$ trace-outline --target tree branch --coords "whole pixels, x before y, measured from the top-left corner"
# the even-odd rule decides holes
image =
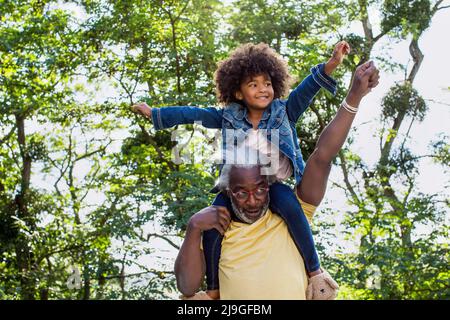
[[[440,7],[438,6],[445,0],[438,0],[433,7],[431,13],[432,11],[432,15],[435,15],[433,14],[442,8],[446,9],[444,8],[448,6]]]
[[[414,63],[413,67],[409,75],[407,80],[412,84],[419,69],[423,60],[424,56],[419,47],[417,39],[413,38],[410,44],[409,49],[411,55],[413,59]],[[419,39],[420,35],[416,37]]]
[[[162,151],[158,146],[157,142],[155,140],[147,131],[144,126],[139,123],[138,124],[144,136],[145,141],[154,147],[158,155],[161,160],[165,160],[165,157]],[[174,165],[171,161],[167,161],[167,164],[172,171],[176,171],[176,169]],[[137,118],[138,116],[135,114],[133,115]]]
[[[130,274],[125,274],[106,276],[105,279],[107,280],[124,278],[133,277],[151,273],[159,277],[161,277],[161,273],[174,274],[174,272],[172,271],[165,271],[149,270],[151,271],[147,271]]]
[[[7,135],[0,140],[0,146],[7,140],[9,139],[12,134],[13,134],[16,129],[16,125],[13,125],[12,129],[11,129]]]
[[[147,234],[147,236],[146,241],[148,242],[151,237],[161,238],[162,239],[166,241],[172,246],[178,250],[181,248],[177,245],[171,240],[165,236],[159,234],[153,233],[149,233],[151,234]]]
[[[324,121],[320,114],[318,109],[312,104],[309,108],[311,109],[316,116],[318,120],[320,128],[320,133],[325,127],[326,126]]]
[[[373,42],[373,34],[372,27],[369,20],[367,6],[367,2],[364,0],[359,0],[360,9],[361,17],[361,21],[363,25],[363,28],[366,40],[369,42],[369,47]]]
[[[443,6],[436,9],[435,11],[439,11],[440,10],[450,8],[450,5],[446,6]]]
[[[101,147],[98,149],[87,153],[83,155],[76,158],[73,162],[74,163],[86,158],[87,158],[97,153],[101,152],[105,152],[106,148],[112,143],[111,139],[105,146]]]
[[[450,103],[447,103],[439,101],[432,99],[424,99],[425,101],[429,101],[437,104],[441,104],[443,105],[450,106]]]
[[[347,170],[346,160],[342,150],[340,150],[338,154],[340,161],[340,165],[343,173],[344,179],[345,184],[348,190],[351,194],[354,200],[356,200],[356,203],[360,203],[360,201],[354,189],[349,180],[348,169]]]

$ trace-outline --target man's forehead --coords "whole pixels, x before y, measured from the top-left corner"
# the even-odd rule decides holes
[[[260,167],[256,166],[255,167],[245,168],[233,167],[230,172],[230,187],[244,185],[254,184],[258,184],[262,183],[266,181],[266,177],[261,174]]]

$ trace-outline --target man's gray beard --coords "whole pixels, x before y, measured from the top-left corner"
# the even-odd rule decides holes
[[[246,216],[245,215],[242,211],[238,209],[237,204],[236,206],[232,198],[230,198],[232,206],[232,208],[237,217],[242,221],[248,224],[251,224],[255,222],[265,215],[268,209],[270,201],[270,199],[269,195],[266,196],[268,197],[266,205],[261,209],[261,214],[253,221]]]

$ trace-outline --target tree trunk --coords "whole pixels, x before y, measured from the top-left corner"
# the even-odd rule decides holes
[[[22,161],[21,180],[21,189],[15,197],[15,202],[17,210],[17,215],[19,219],[23,220],[27,227],[32,231],[35,229],[35,223],[33,217],[29,216],[27,197],[29,191],[31,171],[32,160],[27,150],[25,131],[25,119],[22,115],[16,114],[16,124],[18,136],[18,142]],[[21,235],[16,239],[15,248],[18,268],[20,272],[21,294],[24,300],[34,300],[36,292],[36,282],[32,274],[33,269],[33,255],[27,239]]]

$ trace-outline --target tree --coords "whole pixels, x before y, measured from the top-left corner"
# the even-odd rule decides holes
[[[216,1],[152,1],[145,4],[126,1],[104,1],[86,6],[86,11],[91,17],[87,26],[92,44],[102,58],[90,66],[90,76],[93,82],[98,79],[112,80],[120,94],[115,102],[108,102],[107,109],[119,119],[124,118],[136,128],[123,142],[120,151],[110,154],[111,172],[104,177],[111,187],[107,193],[109,197],[117,200],[114,206],[117,217],[122,216],[122,232],[117,235],[127,248],[133,243],[145,243],[154,238],[162,239],[177,250],[178,245],[172,240],[182,233],[187,221],[192,214],[209,203],[212,197],[205,192],[205,186],[213,186],[214,176],[212,166],[173,163],[171,157],[172,149],[177,144],[171,141],[172,130],[155,132],[151,125],[131,113],[128,106],[142,99],[154,107],[192,104],[203,106],[215,100],[212,82],[216,53],[215,34],[209,31],[217,29],[217,17],[220,4]],[[163,297],[174,288],[173,272],[167,269],[153,272],[154,277],[147,281],[154,284],[149,293],[139,295],[144,298]],[[156,232],[148,232],[149,225],[155,222],[161,223],[172,237]],[[139,255],[136,251],[134,256],[124,259],[123,264],[132,264]],[[187,137],[193,133],[193,127],[188,125]],[[136,298],[138,290],[134,289],[132,295]]]
[[[350,13],[355,15],[362,24],[365,36],[358,39],[362,48],[359,61],[368,59],[376,42],[386,36],[410,41],[409,50],[414,63],[403,82],[393,86],[382,102],[380,141],[380,156],[376,166],[370,166],[348,148],[340,152],[337,162],[342,170],[345,192],[353,209],[347,213],[345,223],[348,228],[348,235],[356,233],[358,242],[358,252],[352,255],[342,255],[334,259],[336,271],[340,280],[358,289],[357,293],[363,298],[402,299],[448,298],[449,294],[447,262],[448,258],[448,244],[444,242],[448,235],[448,228],[445,224],[445,200],[439,195],[426,194],[417,189],[418,167],[418,160],[424,157],[431,157],[445,165],[442,150],[449,146],[444,143],[435,144],[431,154],[416,156],[409,147],[413,138],[410,133],[414,123],[422,121],[428,110],[424,100],[413,86],[414,81],[424,57],[419,47],[420,36],[428,27],[434,14],[445,7],[441,5],[442,1],[359,1],[352,6],[355,11]],[[382,17],[380,33],[374,36],[369,14],[377,5]],[[379,271],[377,277],[380,285],[367,288],[366,283],[373,278],[373,267]],[[421,234],[420,225],[426,225],[432,228],[434,232]]]
[[[215,105],[213,75],[217,63],[242,42],[267,42],[288,60],[293,75],[299,80],[307,75],[310,67],[327,59],[338,40],[347,39],[354,51],[333,77],[346,84],[356,66],[372,57],[385,70],[405,73],[405,81],[395,84],[383,100],[378,127],[381,157],[371,166],[353,151],[352,139],[335,161],[342,172],[342,181],[338,182],[350,203],[343,224],[349,240],[356,241],[355,251],[326,255],[326,243],[334,247],[340,246],[332,236],[338,226],[321,217],[315,229],[325,265],[335,274],[343,289],[341,296],[353,298],[448,298],[448,228],[445,222],[448,201],[443,194],[427,194],[415,187],[421,159],[430,158],[448,170],[449,156],[448,137],[442,135],[430,144],[430,154],[414,155],[412,127],[427,116],[428,106],[413,84],[424,58],[419,46],[420,37],[430,24],[435,13],[448,7],[443,1],[364,1],[242,1],[226,4],[213,0],[93,1],[62,2],[61,1],[0,1],[1,22],[0,34],[0,297],[10,299],[156,299],[169,298],[176,291],[171,261],[158,260],[160,249],[152,245],[156,239],[177,251],[187,221],[192,214],[211,203],[213,195],[208,193],[217,175],[216,167],[209,162],[181,163],[172,161],[173,148],[199,156],[207,151],[203,131],[194,126],[157,131],[145,120],[131,113],[128,106],[142,99],[154,108],[172,105]],[[331,120],[346,92],[340,90],[335,98],[322,90],[296,127],[304,157],[308,158],[322,129]],[[374,56],[374,48],[385,38],[397,41],[409,41],[413,66],[408,68],[388,55]],[[349,24],[358,20],[362,26],[361,33],[348,33]],[[380,25],[372,25],[374,15],[379,15]],[[175,131],[182,139],[172,142]],[[433,232],[419,232],[424,225]]]
[[[40,219],[42,214],[54,206],[54,201],[37,188],[33,187],[31,179],[33,167],[42,160],[46,152],[42,136],[38,133],[27,132],[27,123],[35,120],[40,116],[54,118],[61,115],[60,110],[55,110],[54,105],[66,106],[73,92],[68,86],[68,81],[76,71],[86,50],[79,42],[79,34],[72,24],[69,15],[63,10],[51,9],[49,1],[33,1],[12,3],[4,0],[1,4],[2,19],[0,53],[2,64],[0,79],[1,88],[0,92],[2,112],[0,118],[5,135],[0,138],[2,152],[0,183],[1,187],[2,253],[2,267],[7,269],[4,274],[7,279],[6,285],[1,291],[27,299],[35,299],[39,291],[39,282],[42,260],[35,245],[40,239]],[[40,295],[45,298],[45,289]],[[13,268],[16,272],[10,272],[9,268]],[[16,292],[15,287],[21,288]]]

